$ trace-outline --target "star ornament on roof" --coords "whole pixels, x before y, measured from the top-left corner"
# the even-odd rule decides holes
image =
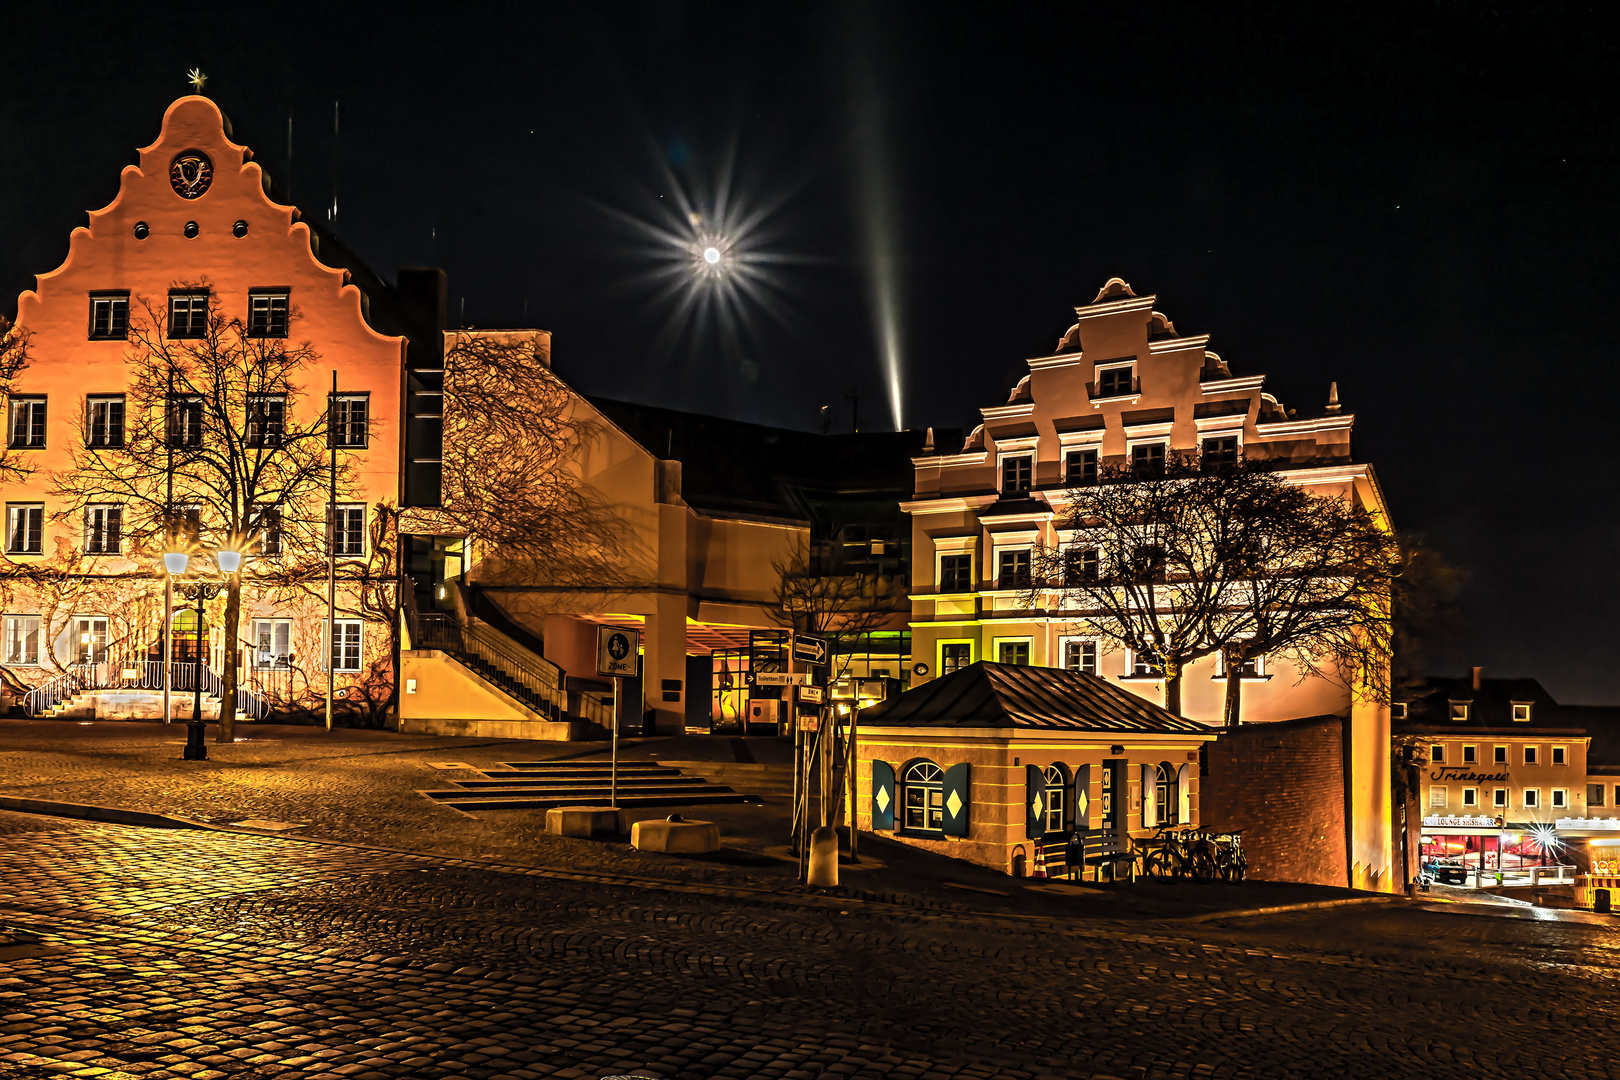
[[[197,93],[202,93],[208,77],[198,68],[193,68],[187,74],[187,80]]]

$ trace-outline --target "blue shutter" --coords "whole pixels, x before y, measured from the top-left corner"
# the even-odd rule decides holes
[[[896,788],[894,770],[890,764],[877,760],[872,761],[872,829],[877,830],[893,830],[895,821]]]
[[[1044,770],[1041,766],[1029,765],[1026,769],[1026,837],[1032,839],[1042,839],[1045,833],[1047,798]]]
[[[943,790],[944,815],[943,820],[943,833],[948,836],[964,837],[968,836],[969,814],[969,764],[963,763],[947,768],[944,773]]]
[[[1072,804],[1073,808],[1072,819],[1074,830],[1085,831],[1091,829],[1091,801],[1090,797],[1091,771],[1089,763],[1076,767]]]

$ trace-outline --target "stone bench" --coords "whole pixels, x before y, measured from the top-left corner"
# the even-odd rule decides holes
[[[608,837],[615,838],[622,834],[622,812],[611,807],[593,806],[574,806],[548,809],[546,813],[546,832],[557,835],[584,838]]]

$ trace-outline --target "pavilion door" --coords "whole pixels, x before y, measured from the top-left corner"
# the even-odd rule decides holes
[[[74,643],[76,663],[83,664],[105,662],[107,658],[108,636],[108,619],[101,617],[89,617],[81,616],[74,619]]]
[[[1105,759],[1102,766],[1101,797],[1102,801],[1101,816],[1102,828],[1109,831],[1122,830],[1126,827],[1127,808],[1125,802],[1127,761],[1121,759]]]

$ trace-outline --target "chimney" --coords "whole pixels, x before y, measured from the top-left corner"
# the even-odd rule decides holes
[[[1482,668],[1478,666],[1474,666],[1471,670],[1472,676],[1472,689],[1477,693],[1481,688],[1481,676]]]
[[[1329,414],[1338,414],[1341,410],[1336,381],[1330,384],[1329,400],[1325,411]]]
[[[926,439],[922,450],[926,453],[934,453],[934,430],[932,426],[928,426],[926,433]]]

